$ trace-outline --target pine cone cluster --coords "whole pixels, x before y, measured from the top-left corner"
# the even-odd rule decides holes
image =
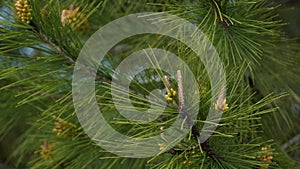
[[[48,160],[52,157],[51,156],[52,152],[51,151],[53,146],[52,144],[48,144],[48,143],[46,140],[42,146],[41,144],[41,149],[40,154],[43,159]]]
[[[173,100],[176,95],[176,90],[175,92],[173,88],[171,88],[167,93],[165,96],[165,98],[169,101],[173,101]]]
[[[23,22],[29,24],[32,19],[32,16],[31,11],[32,11],[31,7],[28,2],[27,0],[18,0],[18,2],[17,0],[15,4],[16,12],[16,13],[19,19]]]
[[[258,158],[264,162],[265,163],[261,164],[262,169],[263,168],[267,168],[269,167],[269,163],[271,162],[273,158],[271,148],[271,146],[267,146],[269,147],[262,147],[261,152],[261,156],[256,157]]]
[[[83,16],[84,15],[80,12],[78,7],[75,7],[73,4],[71,5],[69,10],[63,10],[62,12],[61,21],[64,27],[66,24],[69,25],[71,27],[75,27],[81,20]]]
[[[68,122],[61,118],[54,116],[52,117],[56,120],[55,125],[55,127],[53,128],[53,132],[55,132],[59,138],[60,137],[70,138],[74,137],[74,132],[76,129],[77,128],[75,124]]]

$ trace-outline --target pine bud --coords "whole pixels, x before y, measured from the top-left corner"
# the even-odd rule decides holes
[[[215,104],[215,108],[218,112],[219,111],[223,112],[228,110],[229,108],[227,103],[226,102],[225,93],[225,89],[222,89],[222,90],[218,98],[216,103]]]

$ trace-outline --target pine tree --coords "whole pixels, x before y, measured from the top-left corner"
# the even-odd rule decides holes
[[[131,1],[127,0],[110,1],[106,0],[24,0],[6,1],[2,0],[0,18],[0,106],[1,110],[0,127],[0,159],[8,166],[17,168],[163,168],[296,168],[299,164],[299,113],[300,95],[299,56],[299,42],[286,36],[283,29],[286,24],[278,15],[279,4],[266,0],[200,0],[196,1],[180,0]],[[136,138],[145,138],[158,135],[163,141],[167,137],[163,134],[178,118],[182,118],[190,130],[185,137],[181,138],[179,143],[174,145],[169,141],[162,142],[151,148],[161,152],[151,157],[135,158],[119,156],[97,145],[93,139],[86,132],[76,115],[72,97],[72,83],[76,61],[85,43],[93,33],[115,19],[141,12],[160,12],[154,18],[154,22],[165,23],[164,16],[168,14],[183,18],[193,24],[203,32],[215,48],[225,69],[227,87],[222,89],[216,101],[212,99],[213,89],[207,68],[193,51],[179,41],[160,35],[141,34],[123,40],[114,46],[103,59],[97,71],[95,81],[95,91],[97,103],[108,124],[122,134]],[[132,53],[149,47],[172,51],[186,63],[197,83],[195,94],[192,88],[184,88],[181,83],[189,84],[186,70],[172,67],[178,76],[173,76],[160,69],[157,56],[153,55],[152,60],[155,67],[144,70],[132,78],[128,90],[116,85],[111,88],[111,84],[115,79],[116,68]],[[125,100],[124,92],[129,92],[129,97],[133,107],[121,107],[130,111],[150,112],[155,115],[157,110],[149,108],[154,105],[160,108],[165,105],[163,113],[152,122],[145,124],[130,120],[118,113],[114,100]],[[207,140],[200,142],[201,129],[207,124],[218,126]],[[222,116],[220,122],[206,120],[211,104]],[[188,111],[196,108],[198,114],[194,123],[190,126]],[[125,146],[118,144],[120,154],[132,151]],[[192,106],[187,98],[194,98],[199,101]],[[147,154],[147,147],[138,150],[140,154]],[[106,128],[98,128],[96,135],[105,132]],[[170,65],[176,65],[174,60],[170,59],[165,62]],[[109,141],[108,146],[117,144]],[[157,95],[153,95],[153,91],[157,91]],[[82,100],[83,104],[89,100]]]

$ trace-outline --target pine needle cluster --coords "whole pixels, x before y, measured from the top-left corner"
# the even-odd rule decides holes
[[[297,152],[297,143],[292,140],[299,131],[299,115],[300,93],[299,89],[300,83],[299,69],[300,65],[300,54],[297,41],[288,39],[282,29],[286,24],[277,15],[278,4],[265,0],[200,0],[196,1],[180,0],[161,0],[145,1],[119,0],[115,1],[103,0],[20,0],[13,2],[1,0],[0,17],[0,102],[1,115],[0,122],[0,162],[3,158],[8,165],[17,168],[113,168],[161,168],[165,169],[188,168],[239,168],[297,168],[297,156],[293,156],[292,152]],[[95,79],[95,90],[97,102],[107,122],[117,131],[130,137],[143,138],[159,135],[164,138],[163,132],[172,125],[178,116],[178,106],[183,98],[182,91],[176,77],[172,77],[158,68],[145,70],[134,77],[130,85],[129,97],[135,110],[146,111],[153,105],[160,107],[167,103],[163,113],[155,120],[147,124],[131,121],[120,115],[114,104],[113,96],[120,100],[125,99],[122,94],[127,91],[120,87],[110,87],[115,70],[122,60],[135,51],[150,47],[164,49],[177,54],[188,66],[196,79],[199,90],[199,113],[188,135],[172,148],[164,141],[153,148],[164,152],[148,158],[128,158],[115,155],[95,144],[83,129],[76,116],[72,98],[72,86],[73,70],[79,53],[87,39],[96,31],[114,19],[131,14],[145,11],[152,12],[161,12],[156,21],[166,13],[181,17],[196,25],[201,29],[216,48],[226,72],[227,85],[225,99],[222,94],[217,101],[211,99],[212,87],[205,67],[197,55],[185,45],[169,37],[145,34],[128,38],[120,42],[112,48],[101,63]],[[204,124],[215,122],[205,120],[211,105],[222,114],[222,118],[216,129],[205,143],[199,143],[199,134]],[[158,100],[149,99],[156,88],[162,96]],[[172,60],[168,60],[168,64],[172,66]],[[121,151],[128,151],[125,146]],[[169,79],[166,85],[166,75]],[[290,109],[293,105],[297,109]],[[100,128],[98,132],[105,130]],[[116,95],[111,94],[115,91]]]

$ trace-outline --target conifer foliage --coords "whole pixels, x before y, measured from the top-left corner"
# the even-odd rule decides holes
[[[298,168],[300,159],[299,143],[300,81],[300,54],[297,40],[288,39],[283,30],[285,24],[276,13],[280,5],[268,0],[180,0],[176,1],[172,0],[115,0],[18,0],[10,1],[0,0],[0,110],[0,167],[17,168],[101,168],[105,169],[128,168],[170,168],[204,168]],[[117,131],[130,137],[145,138],[157,135],[164,139],[163,133],[180,115],[173,112],[181,111],[187,90],[181,87],[182,79],[180,70],[175,78],[158,69],[146,69],[134,77],[130,85],[130,98],[135,110],[146,111],[153,104],[163,106],[151,98],[151,92],[157,88],[162,97],[157,99],[167,104],[162,115],[150,123],[144,124],[129,120],[119,114],[113,102],[113,96],[122,100],[124,89],[120,87],[111,88],[110,84],[114,77],[115,70],[125,57],[136,51],[146,48],[161,48],[175,53],[187,64],[197,81],[199,92],[199,113],[190,131],[178,144],[171,148],[164,141],[153,148],[162,152],[152,157],[144,158],[133,158],[118,156],[96,145],[83,129],[77,118],[72,99],[72,88],[73,70],[78,56],[84,44],[93,33],[106,24],[118,18],[140,12],[160,12],[162,16],[167,13],[183,18],[196,25],[207,37],[215,47],[226,72],[227,85],[216,101],[211,99],[212,88],[206,68],[195,53],[185,45],[169,37],[146,34],[130,37],[120,42],[111,49],[100,64],[95,81],[95,90],[97,102],[107,122]],[[199,138],[201,128],[207,123],[215,123],[205,120],[211,105],[222,114],[222,118],[216,129],[206,141],[200,143]],[[116,91],[116,96],[112,95],[112,90]],[[127,151],[125,147],[119,151]],[[99,129],[100,133],[105,129]]]

